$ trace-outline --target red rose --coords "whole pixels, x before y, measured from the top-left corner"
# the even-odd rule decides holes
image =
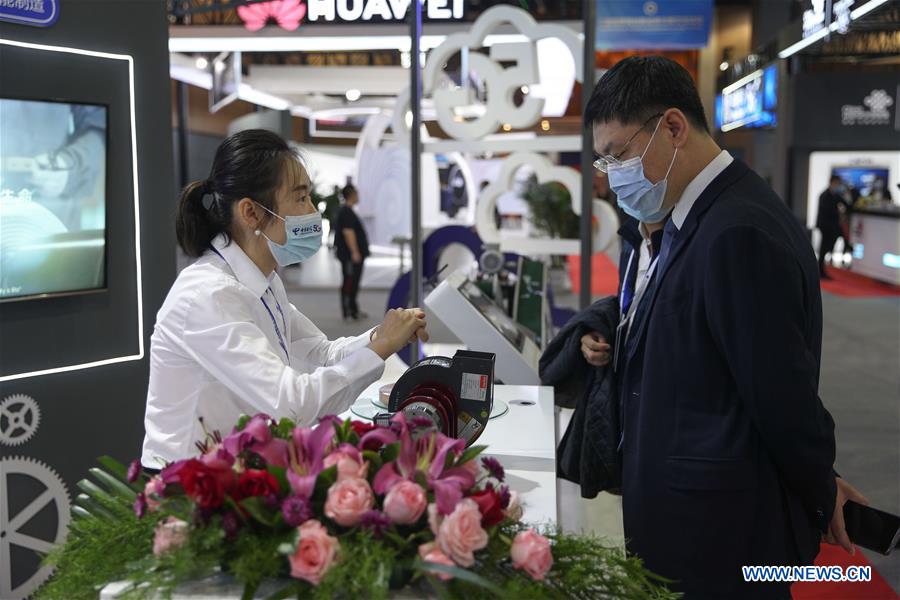
[[[214,469],[209,467],[198,460],[193,459],[186,462],[178,472],[178,479],[187,494],[199,507],[204,509],[217,508],[222,504],[225,494],[233,484],[234,476],[232,470]]]
[[[377,428],[373,423],[367,423],[359,421],[353,420],[351,423],[351,428],[360,439],[364,434]]]
[[[281,491],[277,480],[272,474],[265,470],[255,470],[249,469],[240,474],[237,483],[237,494],[239,498],[256,497],[266,497],[272,494],[277,494]]]
[[[470,496],[476,503],[482,516],[482,526],[487,527],[498,524],[503,521],[504,515],[499,494],[490,486],[484,490]]]

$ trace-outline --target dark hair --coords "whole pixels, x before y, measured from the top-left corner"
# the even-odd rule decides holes
[[[299,160],[299,156],[281,137],[269,131],[258,129],[252,129],[239,132],[225,139],[217,149],[208,180],[191,182],[181,193],[180,204],[176,220],[176,231],[178,242],[186,254],[193,257],[199,257],[207,250],[215,237],[223,233],[230,242],[230,228],[232,224],[234,203],[247,196],[275,213],[276,193],[282,182],[282,177],[289,159]]]
[[[843,182],[842,178],[838,175],[834,174],[832,174],[829,180],[829,183],[833,183],[836,181]]]
[[[343,187],[341,191],[341,195],[345,202],[350,198],[349,197],[357,192],[356,187],[349,183]]]
[[[688,71],[672,60],[659,56],[640,57],[632,56],[622,60],[605,73],[595,87],[585,110],[585,125],[590,126],[595,122],[619,121],[623,124],[643,123],[655,114],[674,107],[680,109],[692,123],[709,133],[704,109],[695,85]]]

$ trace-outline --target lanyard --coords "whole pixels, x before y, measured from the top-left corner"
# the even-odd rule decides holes
[[[623,314],[617,327],[615,344],[614,359],[614,371],[618,371],[621,356],[625,349],[631,329],[631,322],[653,276],[658,263],[658,256],[653,259],[639,287],[637,277],[635,279],[635,287],[638,288],[632,299],[627,304],[623,304]],[[629,268],[637,251],[633,251],[629,259],[628,267],[626,267],[626,281],[622,291],[623,301],[627,300],[625,296],[627,284]]]
[[[281,330],[278,325],[274,315],[263,297],[259,297],[269,315],[278,338],[279,344],[284,352],[289,365],[290,363],[290,356],[284,339]],[[286,325],[284,321],[284,316],[276,297],[275,301],[277,309],[281,315],[283,323]],[[266,291],[271,291],[270,289]]]
[[[278,325],[273,313],[263,297],[259,298],[270,317],[278,339],[279,344],[285,354],[288,364],[290,364],[290,356],[281,329]],[[270,293],[275,301],[276,307],[281,317],[284,328],[287,329],[286,322],[281,306],[270,287],[266,291]],[[210,249],[220,257],[224,261],[228,264],[226,259],[222,255],[215,247],[210,246]]]

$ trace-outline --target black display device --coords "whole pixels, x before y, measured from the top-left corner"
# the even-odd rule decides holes
[[[846,531],[852,543],[884,555],[890,554],[897,546],[900,541],[900,516],[899,516],[851,501],[847,501],[843,507]]]

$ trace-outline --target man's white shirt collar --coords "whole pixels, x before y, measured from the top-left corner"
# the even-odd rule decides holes
[[[719,175],[733,162],[733,158],[726,150],[722,150],[691,182],[687,186],[673,209],[671,218],[675,226],[680,230],[683,226],[695,202],[712,181]]]

